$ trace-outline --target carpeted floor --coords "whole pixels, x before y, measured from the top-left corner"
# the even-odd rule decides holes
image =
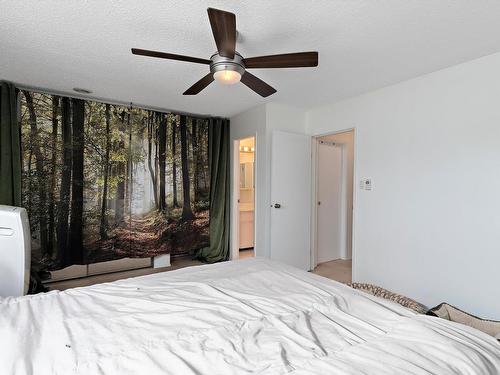
[[[316,274],[344,283],[348,283],[352,281],[352,260],[345,260],[340,259],[322,263],[317,265],[313,272]]]

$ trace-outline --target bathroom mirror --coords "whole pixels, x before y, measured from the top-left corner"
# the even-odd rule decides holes
[[[254,188],[254,178],[253,165],[252,161],[247,163],[241,163],[240,166],[240,189],[242,189],[249,190]]]

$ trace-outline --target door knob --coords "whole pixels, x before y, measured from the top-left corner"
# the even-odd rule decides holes
[[[275,203],[274,206],[274,208],[279,208],[282,206],[278,203]]]

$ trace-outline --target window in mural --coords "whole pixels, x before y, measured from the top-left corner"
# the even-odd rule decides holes
[[[28,210],[32,233],[33,258],[45,269],[54,270],[74,264],[86,264],[128,257],[149,257],[165,253],[186,254],[208,245],[209,204],[208,121],[173,114],[68,98],[33,92],[20,91],[22,138],[23,184],[23,205]]]

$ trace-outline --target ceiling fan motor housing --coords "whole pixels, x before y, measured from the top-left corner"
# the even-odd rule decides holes
[[[226,57],[222,56],[217,53],[211,56],[210,70],[212,74],[219,71],[235,71],[242,75],[245,71],[245,67],[243,61],[243,57],[238,53],[236,51],[233,59]]]

